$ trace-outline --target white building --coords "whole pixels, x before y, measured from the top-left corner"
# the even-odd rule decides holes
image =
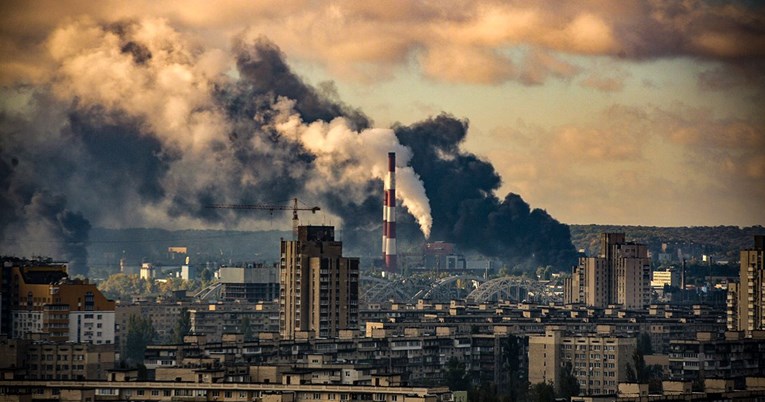
[[[71,311],[69,314],[69,341],[77,343],[108,344],[114,343],[115,337],[115,315],[114,311]]]

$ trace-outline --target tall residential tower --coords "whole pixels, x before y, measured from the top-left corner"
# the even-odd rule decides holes
[[[754,248],[741,250],[740,255],[740,277],[738,286],[729,286],[729,293],[735,293],[732,299],[729,295],[729,328],[735,323],[738,327],[729,329],[744,331],[765,330],[765,235],[754,236]],[[732,302],[737,302],[737,305],[731,306]],[[731,313],[736,316],[730,317]]]
[[[650,302],[650,261],[646,245],[625,241],[624,233],[603,233],[601,237],[601,254],[596,257],[580,257],[578,266],[574,267],[571,278],[566,279],[564,294],[565,303],[578,303],[596,307],[606,307],[610,305],[618,305],[630,309],[641,308]]]
[[[297,240],[281,241],[280,290],[280,333],[283,338],[290,339],[309,337],[335,338],[341,330],[354,330],[358,328],[358,299],[359,259],[342,257],[342,242],[334,240],[334,228],[330,226],[299,226]]]

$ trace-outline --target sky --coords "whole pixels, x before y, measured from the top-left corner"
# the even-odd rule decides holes
[[[757,2],[696,1],[372,1],[165,1],[120,2],[68,1],[5,1],[0,9],[0,79],[3,119],[30,106],[31,88],[52,88],[53,96],[72,102],[87,102],[101,82],[82,79],[63,82],[77,61],[81,71],[97,71],[98,53],[109,50],[87,41],[105,40],[92,32],[110,23],[138,23],[145,38],[180,37],[197,64],[194,74],[236,75],[232,47],[266,38],[280,49],[290,67],[306,82],[352,108],[358,108],[379,128],[408,125],[445,113],[470,122],[462,148],[490,162],[501,176],[500,199],[508,192],[520,194],[532,207],[543,209],[561,222],[660,226],[765,225],[765,8]],[[179,129],[170,123],[154,130],[168,133],[169,142]],[[115,226],[106,216],[90,220],[94,225]],[[145,105],[153,100],[136,95],[133,105]],[[190,99],[204,98],[196,91],[176,95]],[[159,77],[183,81],[184,73]],[[103,91],[130,91],[122,87],[109,87]],[[165,117],[185,111],[166,109]],[[108,104],[109,99],[101,93],[99,102]]]

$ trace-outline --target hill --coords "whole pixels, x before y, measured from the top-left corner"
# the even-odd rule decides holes
[[[624,232],[627,240],[647,244],[651,252],[656,255],[662,251],[662,244],[666,245],[667,252],[677,255],[678,249],[685,257],[699,258],[703,255],[709,255],[737,262],[740,249],[752,248],[754,235],[765,235],[765,227],[761,226],[742,227],[732,226],[695,227],[622,226],[617,225],[569,225],[573,244],[579,250],[584,249],[588,255],[597,255],[600,251],[599,237],[601,233],[610,232]]]

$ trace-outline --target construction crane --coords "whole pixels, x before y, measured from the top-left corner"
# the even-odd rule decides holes
[[[315,214],[321,208],[317,206],[311,207],[298,207],[298,198],[294,198],[292,206],[265,204],[216,204],[208,205],[207,208],[226,209],[255,210],[266,210],[272,213],[275,211],[282,211],[291,210],[293,214],[292,220],[293,232],[293,240],[297,240],[298,232],[298,211],[310,211]]]

